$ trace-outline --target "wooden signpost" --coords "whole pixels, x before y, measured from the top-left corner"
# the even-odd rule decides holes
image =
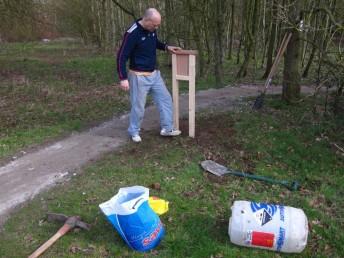
[[[178,50],[177,53],[172,53],[172,86],[174,109],[174,127],[179,130],[179,80],[189,81],[189,136],[195,138],[195,89],[196,63],[196,59],[197,51],[191,50]]]

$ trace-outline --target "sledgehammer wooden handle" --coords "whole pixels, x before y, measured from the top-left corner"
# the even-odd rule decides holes
[[[71,225],[65,224],[57,231],[58,232],[54,235],[47,241],[34,252],[27,258],[35,258],[39,256],[45,251],[61,237],[67,233],[72,227]]]

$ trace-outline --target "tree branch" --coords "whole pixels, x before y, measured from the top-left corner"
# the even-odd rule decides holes
[[[314,12],[314,13],[318,12],[322,12],[326,13],[329,17],[332,23],[340,30],[344,30],[344,24],[337,21],[335,19],[332,12],[327,8],[313,8],[310,10],[306,10],[304,9],[300,11],[303,13],[310,13]]]
[[[117,1],[116,0],[112,0],[112,2],[116,5],[122,10],[126,13],[133,17],[135,20],[137,19],[135,14],[133,10],[131,11],[126,8],[121,4]]]
[[[343,24],[340,23],[336,21],[333,15],[329,9],[325,8],[318,8],[314,9],[314,12],[319,12],[321,11],[326,13],[329,17],[333,24],[337,26],[340,30],[344,29],[344,28]]]

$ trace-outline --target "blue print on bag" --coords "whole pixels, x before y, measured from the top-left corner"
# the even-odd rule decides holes
[[[277,251],[281,251],[281,250],[283,246],[285,241],[285,237],[286,231],[283,227],[280,227],[279,232],[278,238],[277,241]]]
[[[107,217],[110,222],[116,229],[128,246],[135,250],[140,251],[147,251],[154,248],[158,245],[165,234],[165,230],[161,222],[159,217],[153,212],[148,203],[148,201],[144,201],[138,209],[137,212],[129,215],[111,215]]]
[[[279,206],[280,212],[280,220],[284,222],[285,220],[285,207],[283,206]]]
[[[268,212],[271,217],[275,214],[277,210],[277,206],[272,204],[262,203],[251,202],[251,208],[253,212],[255,212],[259,210],[264,209]]]

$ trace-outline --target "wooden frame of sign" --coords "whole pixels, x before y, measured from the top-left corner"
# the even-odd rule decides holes
[[[173,120],[175,129],[179,129],[179,80],[189,81],[189,136],[195,138],[195,89],[196,63],[196,59],[197,51],[193,50],[178,50],[177,52],[172,54],[172,85],[174,112]]]

